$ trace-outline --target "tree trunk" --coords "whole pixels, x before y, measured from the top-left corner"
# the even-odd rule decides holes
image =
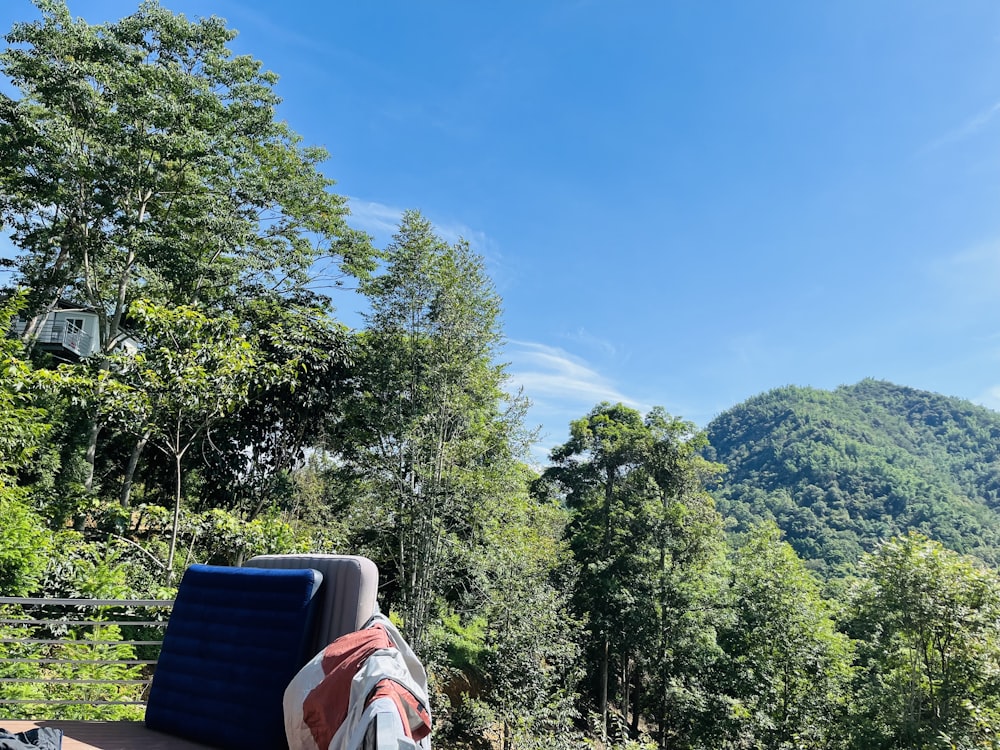
[[[632,740],[637,740],[639,735],[640,711],[640,681],[638,673],[636,671],[633,675],[634,684],[634,688],[632,692],[632,718],[629,730],[629,735]]]
[[[604,533],[602,547],[602,557],[607,558],[610,549],[611,535],[611,512],[614,495],[614,480],[615,478],[614,469],[609,467],[607,471],[605,483],[605,493],[603,511],[603,517]]]
[[[170,585],[173,577],[173,565],[176,549],[179,531],[179,523],[181,500],[182,481],[181,462],[182,456],[179,454],[175,454],[175,486],[174,513],[170,544],[166,570],[165,585]]]
[[[98,420],[96,403],[94,407],[95,410],[89,436],[85,459],[87,464],[87,474],[85,478],[84,485],[88,493],[92,490],[93,482],[95,471],[97,443],[102,427]],[[95,401],[99,403],[103,394],[103,387],[102,380],[98,372],[97,384],[98,383],[95,395]],[[101,373],[109,367],[106,361],[102,361],[100,368]]]
[[[84,480],[84,485],[85,489],[88,493],[92,490],[95,473],[96,453],[97,443],[102,427],[96,420],[91,424],[85,456],[86,466],[86,474]]]
[[[624,722],[628,722],[629,711],[631,698],[631,684],[632,680],[631,657],[627,652],[622,661],[621,682],[623,693],[621,702]]]
[[[602,741],[606,746],[608,734],[608,701],[609,657],[609,639],[605,636],[603,644],[600,669],[600,705],[601,723]]]
[[[665,736],[666,710],[667,658],[667,585],[666,540],[664,532],[661,528],[659,543],[659,565],[658,570],[659,582],[659,601],[658,646],[656,670],[659,677],[659,688],[656,700],[656,719],[658,731],[658,745],[663,748]],[[663,513],[662,523],[666,516],[667,500],[665,492],[662,497]]]
[[[128,508],[130,505],[130,496],[135,472],[141,454],[151,435],[151,431],[148,428],[133,447],[126,470],[120,496],[120,503],[123,508]]]

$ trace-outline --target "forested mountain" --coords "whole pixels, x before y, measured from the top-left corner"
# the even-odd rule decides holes
[[[721,414],[708,426],[709,458],[729,467],[715,491],[719,510],[739,532],[760,520],[774,520],[803,559],[818,572],[835,575],[844,572],[879,541],[916,529],[959,552],[973,554],[994,565],[1000,561],[1000,414],[970,402],[867,378],[857,384],[828,391],[797,387],[780,388],[755,397]]]
[[[524,423],[527,401],[511,391],[503,354],[502,302],[481,258],[464,239],[450,245],[418,211],[404,211],[392,240],[383,248],[348,223],[347,203],[318,168],[324,156],[276,118],[275,76],[226,46],[236,35],[217,18],[190,21],[148,1],[121,21],[93,26],[73,17],[62,0],[37,0],[42,20],[14,25],[0,54],[0,156],[0,228],[15,249],[10,286],[0,289],[0,330],[23,318],[17,335],[0,341],[0,597],[168,599],[191,562],[237,566],[256,554],[304,551],[362,554],[380,567],[379,605],[399,626],[428,670],[435,746],[457,750],[642,749],[745,750],[996,747],[1000,720],[1000,573],[942,545],[1000,563],[998,414],[964,402],[872,380],[831,392],[791,387],[762,395],[719,416],[705,435],[682,417],[603,402],[569,424],[569,437],[539,474],[527,462],[532,433]],[[0,621],[0,700],[13,699],[23,717],[54,718],[42,701],[57,701],[62,718],[140,719],[119,688],[144,672],[131,641],[113,649],[132,664],[113,672],[79,648],[111,645],[67,624],[68,645],[25,638]],[[97,348],[90,356],[60,362],[39,344],[47,319],[68,305],[98,319]],[[320,267],[355,285],[369,305],[358,330],[337,321],[333,300],[315,290]],[[93,685],[113,686],[116,702],[90,707]],[[853,580],[828,591],[809,568]],[[33,626],[52,624],[42,608]]]

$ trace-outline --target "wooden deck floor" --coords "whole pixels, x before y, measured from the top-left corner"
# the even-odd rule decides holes
[[[13,733],[18,733],[37,727],[55,727],[63,730],[64,734],[62,750],[206,750],[207,746],[148,730],[142,722],[115,722],[42,720],[36,721],[10,720],[0,719],[0,728]]]

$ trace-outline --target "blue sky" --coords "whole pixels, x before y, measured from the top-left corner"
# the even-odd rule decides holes
[[[484,257],[503,300],[509,372],[534,403],[530,419],[544,428],[537,455],[566,438],[566,425],[601,400],[621,400],[643,409],[656,405],[703,426],[717,413],[757,393],[787,384],[831,388],[870,376],[1000,407],[1000,6],[995,0],[786,2],[749,3],[677,1],[329,3],[298,0],[169,0],[165,6],[190,15],[220,15],[241,32],[233,48],[259,58],[280,76],[281,114],[307,141],[331,150],[326,172],[351,199],[354,224],[385,244],[402,209],[418,208],[449,238],[465,236]],[[127,15],[136,4],[117,0],[69,0],[72,13],[95,23]],[[0,28],[37,15],[28,0],[4,0]],[[337,302],[346,321],[357,302],[346,292]]]

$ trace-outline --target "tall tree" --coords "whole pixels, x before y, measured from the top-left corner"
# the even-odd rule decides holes
[[[644,531],[649,529],[648,506],[651,494],[647,475],[641,472],[649,448],[649,433],[638,411],[622,404],[601,403],[586,416],[570,423],[570,441],[552,450],[553,465],[545,476],[561,486],[573,515],[568,530],[571,546],[581,569],[580,582],[575,596],[577,609],[588,618],[592,638],[589,650],[599,666],[595,676],[602,731],[606,737],[612,661],[627,663],[636,629],[629,620],[637,614],[642,602],[652,600],[654,582],[650,575],[649,555],[653,552]],[[634,538],[636,530],[645,538]]]
[[[3,186],[0,217],[12,230],[12,243],[23,252],[17,260],[18,282],[31,290],[28,312],[36,319],[62,297],[90,307],[100,315],[100,350],[110,352],[121,343],[131,299],[152,295],[174,302],[246,299],[266,293],[304,293],[314,263],[325,255],[339,255],[345,272],[362,271],[370,261],[366,243],[345,225],[346,201],[327,190],[332,183],[316,169],[326,153],[301,145],[301,139],[276,117],[275,76],[250,57],[233,55],[226,45],[236,35],[217,17],[192,21],[147,1],[135,13],[114,23],[92,25],[72,17],[64,0],[35,0],[43,19],[15,25],[5,38],[10,46],[0,55],[0,69],[20,92],[17,100],[0,93],[0,182]]]
[[[496,362],[501,336],[499,325],[500,303],[480,260],[464,241],[450,246],[435,235],[429,222],[416,212],[407,211],[387,251],[385,272],[361,285],[371,304],[366,330],[358,338],[356,394],[331,437],[331,446],[340,452],[346,465],[363,478],[375,513],[370,528],[380,537],[375,546],[384,560],[396,606],[406,622],[408,637],[419,651],[428,645],[428,625],[444,602],[462,587],[464,542],[471,535],[475,507],[487,495],[503,491],[504,483],[495,481],[513,469],[514,439],[521,425],[521,404],[502,389],[507,375]]]
[[[651,480],[654,493],[651,530],[656,555],[655,590],[647,606],[656,614],[648,640],[655,648],[644,652],[640,670],[648,673],[645,701],[634,695],[633,735],[638,727],[638,708],[647,707],[657,728],[659,744],[682,743],[698,732],[698,706],[705,706],[710,688],[703,675],[720,655],[714,636],[720,620],[724,545],[722,520],[705,488],[724,468],[701,457],[708,440],[691,422],[669,415],[663,408],[654,407],[643,420],[650,437],[644,467]],[[636,679],[636,694],[643,681]]]
[[[716,665],[717,684],[713,687],[728,703],[724,710],[717,710],[711,720],[725,736],[725,747],[791,748],[796,747],[839,747],[840,722],[846,710],[851,658],[850,640],[836,630],[829,604],[821,598],[817,581],[787,543],[774,523],[757,526],[733,555],[728,602],[729,617],[720,625],[718,640],[726,655]]]
[[[656,407],[646,417],[622,404],[601,403],[584,417],[571,423],[571,440],[551,452],[554,464],[543,476],[560,488],[572,513],[567,535],[580,571],[573,603],[589,624],[591,658],[598,668],[593,677],[604,734],[607,730],[609,700],[615,700],[627,718],[631,713],[631,734],[637,736],[643,712],[657,723],[660,744],[687,742],[696,730],[692,706],[703,702],[706,687],[701,676],[717,655],[713,631],[722,548],[722,524],[703,483],[720,469],[699,456],[705,440],[691,425]]]
[[[858,639],[858,680],[853,725],[854,747],[932,747],[942,743],[948,747],[994,747],[1000,722],[1000,580],[994,571],[912,531],[908,536],[888,541],[862,561],[861,579],[851,595],[849,633]]]
[[[317,295],[309,286],[319,267],[332,265],[336,274],[364,274],[374,266],[366,237],[346,227],[347,201],[330,191],[332,183],[317,168],[327,156],[322,149],[303,146],[300,137],[277,117],[276,75],[248,56],[235,56],[227,46],[236,34],[215,17],[191,21],[149,0],[120,21],[96,25],[72,17],[64,0],[36,0],[42,19],[15,25],[5,38],[9,45],[0,55],[0,70],[16,88],[17,96],[0,95],[0,222],[8,227],[18,254],[14,283],[28,290],[26,341],[31,343],[46,315],[60,300],[90,308],[99,316],[99,353],[108,355],[127,341],[131,303],[140,298],[160,304],[201,304],[235,311],[251,300],[270,296],[309,304]],[[101,422],[93,420],[86,456],[92,469],[85,483],[90,488]]]

